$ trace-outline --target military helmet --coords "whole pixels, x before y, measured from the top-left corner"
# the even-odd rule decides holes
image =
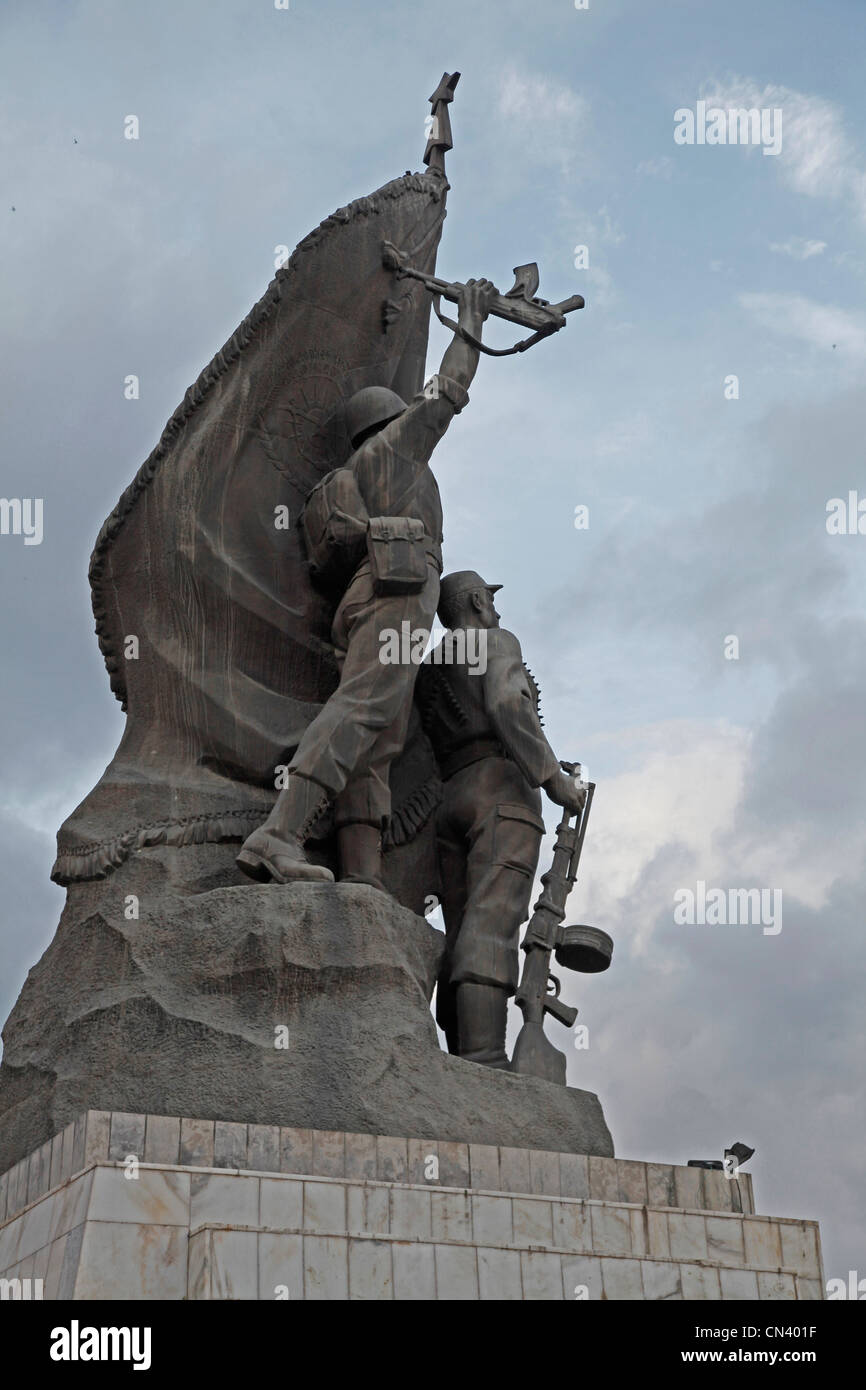
[[[447,626],[445,616],[456,598],[466,593],[485,590],[496,594],[503,586],[498,584],[488,584],[477,572],[468,570],[450,573],[442,578],[440,588],[440,597],[437,612],[440,619]]]
[[[381,386],[370,386],[357,391],[349,400],[345,408],[346,425],[353,447],[358,447],[366,433],[374,428],[383,426],[403,413],[407,408],[406,402],[392,390]]]

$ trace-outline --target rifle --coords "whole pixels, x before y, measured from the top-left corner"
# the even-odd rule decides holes
[[[590,781],[582,811],[571,824],[571,813],[566,811],[558,827],[552,866],[542,877],[543,891],[536,903],[522,943],[526,957],[515,1001],[523,1013],[524,1022],[516,1042],[509,1069],[521,1075],[532,1076],[562,1085],[566,1085],[566,1057],[549,1040],[544,1031],[544,1017],[548,1013],[569,1028],[574,1024],[579,1010],[560,1001],[560,980],[550,972],[550,955],[555,951],[557,962],[564,967],[585,973],[597,973],[609,967],[614,943],[608,935],[599,929],[583,925],[562,927],[566,901],[576,878],[595,787]],[[562,762],[561,767],[571,775],[579,774],[580,765]]]
[[[420,282],[433,296],[434,311],[443,324],[459,334],[474,347],[487,355],[502,356],[524,351],[539,341],[567,325],[565,315],[586,305],[583,296],[575,295],[554,305],[535,296],[539,281],[539,272],[536,262],[514,267],[515,285],[504,294],[497,293],[489,309],[492,315],[534,330],[531,336],[506,349],[491,349],[442,314],[439,307],[441,298],[457,304],[464,286],[457,282],[449,282],[409,266],[403,253],[389,241],[384,241],[382,247],[383,266],[400,278],[412,278]],[[386,329],[401,310],[399,302],[388,300],[383,307],[383,318]]]

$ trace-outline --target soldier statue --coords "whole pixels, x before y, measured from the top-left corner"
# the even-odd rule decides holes
[[[446,929],[446,950],[437,987],[437,1021],[445,1033],[450,1052],[468,1060],[501,1069],[508,1067],[505,1045],[507,1001],[517,988],[519,927],[526,920],[544,827],[539,786],[558,805],[577,813],[587,793],[565,774],[546,737],[539,718],[537,686],[524,664],[518,638],[501,628],[492,597],[501,586],[488,584],[474,571],[461,571],[443,578],[437,614],[449,632],[422,664],[417,693],[425,727],[439,763],[445,790],[437,821],[442,906]],[[457,659],[470,648],[465,632],[480,629],[482,660]]]
[[[346,410],[349,437],[355,450],[346,466],[327,475],[306,500],[303,530],[312,573],[340,593],[331,631],[340,673],[339,685],[302,736],[289,766],[287,782],[266,821],[247,838],[236,862],[246,874],[261,881],[334,880],[330,869],[310,861],[304,845],[322,814],[333,804],[342,880],[381,886],[381,836],[391,811],[389,768],[405,743],[418,667],[417,663],[382,664],[381,634],[408,621],[411,630],[429,630],[438,604],[441,572],[442,514],[439,490],[428,461],[455,414],[464,408],[479,359],[478,340],[496,291],[489,280],[468,281],[459,292],[457,333],[444,354],[439,372],[410,405],[383,386],[366,387],[350,398]]]

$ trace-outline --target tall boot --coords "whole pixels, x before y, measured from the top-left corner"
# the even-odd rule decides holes
[[[449,1054],[459,1055],[459,1043],[457,1025],[456,998],[456,987],[450,983],[450,968],[447,964],[438,977],[436,997],[436,1021],[439,1027],[444,1032]]]
[[[338,826],[337,833],[341,882],[366,883],[384,892],[388,891],[381,877],[382,850],[381,843],[381,830],[379,825],[365,822],[352,822]]]
[[[237,858],[238,867],[248,876],[261,882],[273,881],[283,883],[299,880],[334,882],[334,875],[324,866],[310,863],[304,848],[305,842],[320,814],[330,799],[326,790],[310,779],[290,773],[286,788],[282,790],[267,820],[247,838]]]
[[[500,986],[463,981],[456,986],[458,1054],[465,1060],[499,1069],[506,1069],[509,1065],[505,1049],[508,991]]]

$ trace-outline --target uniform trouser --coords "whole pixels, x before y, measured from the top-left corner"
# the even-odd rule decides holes
[[[532,788],[515,764],[504,757],[492,756],[477,760],[448,779],[436,823],[442,886],[442,904],[446,927],[446,949],[437,992],[437,1018],[446,1031],[453,1018],[455,985],[465,981],[500,986],[513,995],[517,987],[519,930],[527,915],[544,827],[539,790]]]
[[[387,665],[382,662],[384,632],[392,630],[401,635],[401,624],[408,621],[411,631],[431,628],[439,596],[439,569],[430,558],[424,589],[418,593],[386,596],[375,595],[369,566],[364,565],[355,575],[335,613],[331,634],[340,671],[340,684],[304,733],[289,767],[291,771],[317,782],[335,798],[337,825],[359,820],[384,827],[391,812],[389,773],[392,761],[402,750],[406,738],[418,666],[409,660]]]

